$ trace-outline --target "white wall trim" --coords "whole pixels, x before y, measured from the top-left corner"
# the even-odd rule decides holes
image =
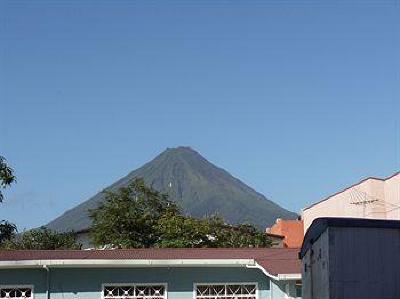
[[[29,260],[7,261],[0,261],[0,268],[34,268],[38,267],[42,268],[45,266],[54,268],[59,267],[163,267],[168,266],[177,267],[206,266],[240,267],[244,267],[247,265],[254,265],[255,263],[254,259],[179,259],[157,260],[114,259],[110,260],[102,259],[66,259],[62,260]]]
[[[91,268],[95,268],[104,267],[108,268],[141,267],[244,267],[252,269],[256,268],[262,271],[267,276],[272,279],[281,281],[288,280],[301,280],[301,274],[282,274],[274,275],[270,273],[253,259],[178,259],[156,260],[149,259],[145,260],[125,259],[64,259],[62,260],[24,260],[0,261],[0,269],[25,268]]]
[[[247,269],[248,268],[254,269],[253,268],[261,270],[264,274],[270,278],[271,278],[278,281],[295,280],[301,280],[301,273],[295,274],[282,274],[274,275],[270,273],[264,268],[256,262],[255,261],[254,265],[246,265]]]
[[[298,274],[278,274],[278,280],[301,280],[301,275],[300,273]]]

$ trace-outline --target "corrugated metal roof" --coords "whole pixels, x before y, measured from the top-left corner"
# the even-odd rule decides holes
[[[221,249],[129,249],[125,250],[121,249],[109,250],[4,250],[0,251],[0,261],[18,261],[41,260],[113,260],[176,260],[189,259],[193,260],[212,259],[224,259],[228,260],[243,259],[253,259],[269,273],[274,275],[283,274],[300,274],[300,261],[298,258],[299,249],[276,248],[236,249]]]

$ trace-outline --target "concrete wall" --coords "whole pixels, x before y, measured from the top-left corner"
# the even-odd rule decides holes
[[[396,298],[400,298],[400,230],[396,229],[368,228],[335,228],[330,228],[330,235],[329,239],[330,245],[330,282],[331,298],[355,299],[374,298],[387,299]]]
[[[162,268],[140,269],[136,268],[132,269],[123,268],[119,269],[51,269],[50,278],[50,299],[101,299],[102,283],[167,283],[168,293],[168,299],[193,299],[193,283],[240,282],[258,282],[259,294],[258,299],[276,299],[295,298],[294,282],[290,282],[290,294],[287,296],[284,292],[284,284],[270,281],[259,269],[233,268],[206,268]],[[46,271],[39,269],[31,270],[19,269],[17,270],[0,270],[0,285],[34,285],[34,299],[46,299]],[[271,285],[273,289],[271,293]]]
[[[388,299],[400,298],[400,230],[387,228],[339,227],[329,227],[318,239],[307,252],[303,259],[303,299],[367,299],[371,298]]]
[[[385,180],[372,178],[365,180],[360,183],[330,197],[323,201],[303,210],[302,215],[304,222],[304,234],[314,219],[321,217],[344,217],[359,218],[382,219],[389,219],[400,220],[400,173],[399,173]],[[372,201],[365,205],[353,203],[364,201],[362,200]]]
[[[391,219],[398,220],[400,219],[400,206],[400,175],[397,175],[385,181],[385,198],[388,204],[387,203],[388,206],[387,219]]]
[[[273,282],[271,286],[271,291],[270,298],[274,299],[276,298],[295,299],[299,299],[303,298],[300,296],[296,296],[296,286],[294,282]]]
[[[329,240],[328,235],[326,232],[319,237],[313,245],[312,250],[308,250],[302,261],[303,296],[303,298],[308,299],[329,299],[329,273],[328,269],[329,265]]]

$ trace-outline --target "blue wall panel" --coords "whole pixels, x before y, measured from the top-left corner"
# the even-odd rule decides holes
[[[235,268],[200,268],[93,268],[89,269],[59,268],[50,270],[50,287],[51,299],[101,299],[102,284],[107,283],[166,283],[168,290],[168,299],[193,299],[193,291],[194,283],[231,283],[253,282],[258,283],[259,296],[258,299],[285,299],[283,284],[279,284],[275,285],[276,282],[272,282],[273,288],[273,298],[271,298],[270,281],[259,269]],[[46,299],[46,271],[43,269],[26,270],[27,269],[0,270],[0,285],[34,285],[34,291],[35,299]]]

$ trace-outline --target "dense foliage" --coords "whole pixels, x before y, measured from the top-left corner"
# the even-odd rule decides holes
[[[93,220],[93,224],[91,230],[91,237],[93,242],[98,245],[113,244],[126,248],[144,248],[153,246],[159,238],[158,232],[154,229],[161,217],[167,214],[173,215],[178,214],[178,207],[172,202],[168,200],[166,195],[162,194],[155,190],[147,187],[142,179],[136,179],[127,187],[120,188],[117,192],[106,192],[106,200],[96,209],[89,212]]]
[[[1,189],[5,188],[10,185],[16,180],[13,169],[7,164],[6,159],[2,156],[0,156],[0,202],[2,202],[4,198],[4,196],[1,191]]]
[[[2,246],[5,242],[10,240],[15,237],[17,230],[17,229],[16,225],[5,220],[1,220],[3,221],[0,221],[0,246]]]
[[[41,249],[45,250],[60,249],[79,249],[80,245],[76,243],[74,233],[66,233],[60,234],[45,228],[36,229],[28,231],[17,236],[17,229],[16,225],[5,220],[0,220],[0,249]],[[3,189],[15,182],[16,180],[13,169],[7,164],[6,159],[2,156],[0,156],[0,203],[5,198],[1,191]]]
[[[105,201],[96,209],[89,212],[93,222],[90,232],[92,240],[97,246],[110,245],[125,248],[172,247],[178,248],[197,247],[267,247],[271,245],[271,241],[264,232],[258,231],[253,225],[232,225],[226,224],[221,217],[214,217],[203,219],[197,219],[183,215],[178,206],[165,195],[145,185],[143,179],[136,179],[126,187],[121,188],[116,192],[107,192]]]
[[[4,249],[36,250],[45,250],[68,249],[80,249],[80,244],[77,244],[73,233],[58,233],[43,227],[38,229],[29,230],[2,243],[1,246]]]
[[[254,226],[245,224],[237,225],[230,225],[225,223],[221,217],[214,217],[203,219],[197,219],[181,215],[165,215],[158,221],[156,229],[159,232],[160,238],[155,245],[157,247],[174,247],[178,248],[197,247],[225,248],[234,247],[270,247],[271,241],[266,234],[257,230]]]
[[[16,180],[13,169],[8,165],[4,157],[0,155],[0,203],[4,200],[4,196],[1,189],[3,189],[15,182]],[[17,231],[16,225],[5,220],[0,220],[0,246],[5,242],[12,239],[15,235]]]

